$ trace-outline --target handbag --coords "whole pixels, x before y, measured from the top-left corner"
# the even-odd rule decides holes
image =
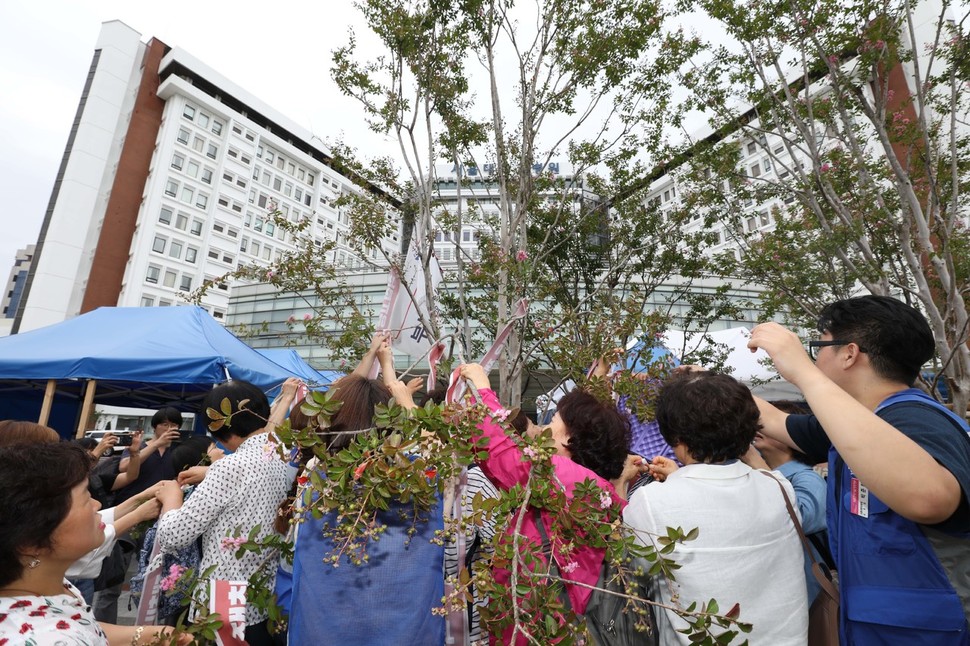
[[[809,611],[808,646],[836,646],[840,645],[839,626],[839,594],[836,576],[826,564],[816,559],[815,554],[794,511],[791,501],[781,482],[769,473],[761,471],[765,476],[775,480],[782,492],[788,513],[792,520],[806,553],[812,562],[812,573],[821,588]]]

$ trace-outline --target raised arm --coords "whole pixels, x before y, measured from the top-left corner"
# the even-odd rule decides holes
[[[386,333],[382,332],[377,332],[372,339],[371,345],[352,374],[360,376],[365,378],[369,378],[372,367],[377,356],[377,353],[383,342],[388,338]]]
[[[962,492],[955,477],[914,441],[880,418],[823,374],[810,359],[796,335],[776,323],[765,323],[754,328],[747,347],[764,349],[772,359],[779,373],[788,381],[799,388],[828,437],[848,466],[866,487],[896,512],[914,522],[932,524],[944,521],[955,512],[961,500]]]
[[[301,380],[295,377],[290,377],[282,384],[280,393],[274,401],[271,407],[271,411],[265,429],[271,432],[286,419],[297,392],[302,383]]]
[[[121,470],[112,484],[111,490],[115,491],[124,487],[138,479],[142,462],[141,451],[136,451],[127,459],[122,461],[118,466],[124,466],[124,470]],[[132,446],[141,446],[144,431],[137,431],[132,436]]]

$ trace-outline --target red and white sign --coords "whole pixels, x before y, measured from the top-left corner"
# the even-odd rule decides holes
[[[222,618],[223,626],[217,631],[216,642],[221,646],[249,646],[245,640],[246,618],[246,597],[247,581],[229,581],[214,579],[210,583],[210,611]]]

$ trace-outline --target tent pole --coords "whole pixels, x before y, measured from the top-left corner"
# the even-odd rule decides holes
[[[56,380],[50,378],[46,385],[44,397],[38,421],[38,424],[46,426],[48,422],[56,389]]]
[[[77,430],[76,438],[82,438],[86,429],[87,423],[92,414],[93,406],[93,401],[96,388],[96,379],[88,379],[86,386],[85,395]]]

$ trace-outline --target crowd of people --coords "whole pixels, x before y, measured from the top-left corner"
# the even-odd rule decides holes
[[[133,592],[154,595],[145,572],[186,567],[224,581],[260,580],[272,590],[288,621],[276,626],[264,605],[247,603],[241,634],[249,645],[355,644],[415,645],[531,643],[528,616],[491,636],[479,618],[490,598],[471,590],[466,608],[442,609],[442,600],[463,567],[488,563],[494,540],[532,543],[564,586],[563,606],[582,616],[604,567],[605,548],[556,539],[557,521],[541,506],[459,525],[458,535],[439,540],[451,517],[474,514],[473,504],[528,485],[535,455],[521,436],[546,435],[551,443],[551,483],[566,501],[594,486],[604,507],[640,545],[651,547],[672,528],[696,530],[669,555],[678,566],[672,579],[660,573],[647,577],[654,633],[637,637],[640,643],[692,644],[685,608],[715,598],[738,621],[751,625],[747,643],[775,646],[808,644],[810,609],[820,590],[809,564],[816,559],[838,573],[840,643],[970,645],[970,441],[966,421],[913,386],[922,368],[936,351],[931,330],[919,311],[893,298],[868,296],[835,302],[824,309],[808,352],[796,334],[772,322],[754,328],[748,347],[767,351],[781,376],[800,390],[805,402],[765,402],[732,377],[689,365],[676,370],[659,391],[655,420],[637,420],[624,403],[579,387],[562,397],[548,426],[538,426],[523,414],[508,415],[480,364],[463,364],[459,373],[486,411],[471,439],[482,449],[454,491],[443,483],[438,501],[416,521],[403,503],[376,514],[383,530],[362,564],[324,562],[336,549],[327,528],[340,521],[340,510],[319,513],[305,483],[328,477],[313,451],[278,452],[274,429],[289,415],[291,429],[307,428],[295,378],[285,382],[272,406],[261,390],[243,381],[227,382],[208,393],[201,409],[220,412],[208,435],[183,439],[181,414],[175,409],[158,410],[147,442],[139,435],[120,458],[101,457],[113,442],[64,442],[49,428],[28,422],[0,421],[0,645],[191,643],[178,626],[197,620],[199,609],[162,596],[153,624],[118,626],[117,600],[134,556],[140,557]],[[335,455],[352,444],[358,432],[375,427],[375,410],[391,401],[413,410],[417,399],[442,399],[435,391],[418,398],[421,382],[398,380],[388,339],[379,334],[354,372],[329,385],[339,410],[319,433],[326,454]],[[260,542],[275,536],[293,546],[292,563],[271,548],[238,550],[242,541]],[[511,569],[505,563],[491,567],[497,584],[514,585]],[[812,539],[806,551],[798,526]]]

